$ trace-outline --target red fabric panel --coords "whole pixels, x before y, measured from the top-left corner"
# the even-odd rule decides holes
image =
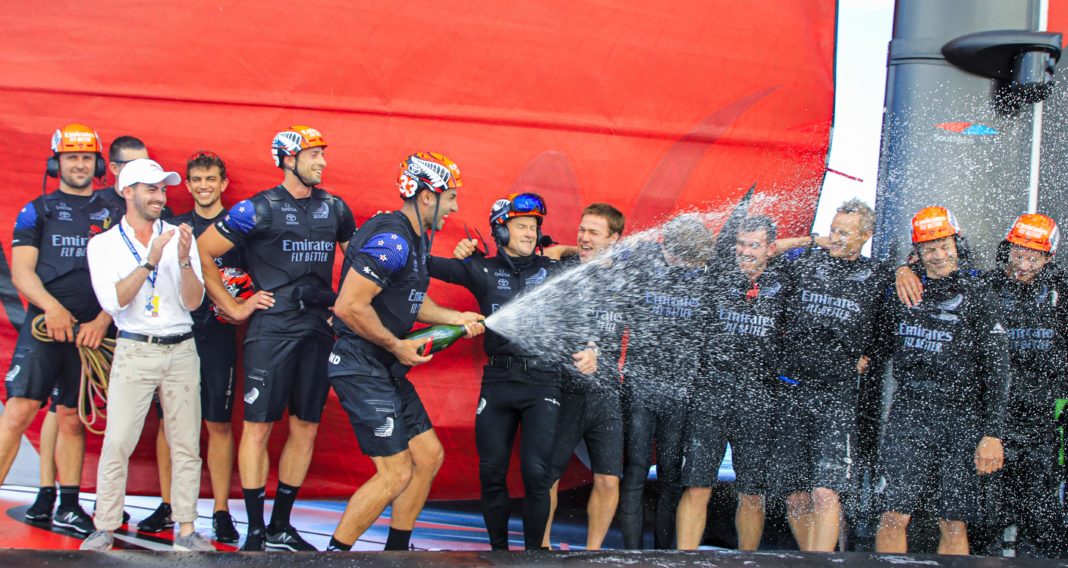
[[[85,122],[99,131],[106,144],[120,134],[138,135],[163,166],[184,172],[183,160],[196,149],[211,149],[227,159],[233,181],[224,199],[230,203],[277,183],[281,176],[269,160],[269,143],[275,131],[295,123],[318,127],[330,145],[324,186],[345,198],[361,222],[378,210],[398,207],[395,169],[404,155],[421,150],[441,151],[457,161],[465,175],[460,208],[437,239],[437,253],[446,255],[466,224],[484,229],[492,200],[514,189],[539,190],[550,204],[546,232],[562,242],[572,241],[582,205],[595,201],[611,201],[629,216],[628,230],[650,225],[678,208],[732,203],[754,182],[761,192],[787,197],[771,207],[787,235],[802,233],[811,221],[825,162],[833,104],[834,3],[791,0],[764,3],[694,0],[658,4],[631,0],[545,0],[527,3],[471,2],[354,3],[326,0],[293,3],[189,0],[178,4],[105,1],[88,4],[64,1],[22,3],[0,22],[4,56],[0,61],[0,135],[5,142],[6,205],[0,209],[0,226],[10,227],[20,206],[36,196],[52,130],[68,122]],[[463,342],[412,374],[446,448],[446,463],[434,486],[433,498],[472,498],[479,492],[472,428],[482,357],[479,342]],[[360,455],[344,415],[333,398],[325,415],[310,476],[302,495],[347,495],[372,472],[370,461]],[[134,458],[131,492],[155,492],[152,446],[146,441]],[[467,292],[436,283],[430,291],[441,304],[474,308]],[[9,361],[15,332],[6,324],[0,332],[0,366]],[[179,212],[191,207],[191,197],[180,187],[172,190],[171,205]],[[86,466],[85,488],[93,490],[95,456]],[[2,238],[10,259],[9,233]],[[277,456],[279,435],[270,449]]]

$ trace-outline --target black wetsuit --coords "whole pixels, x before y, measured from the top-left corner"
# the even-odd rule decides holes
[[[656,512],[654,546],[661,549],[674,547],[675,515],[682,488],[679,484],[682,446],[691,387],[698,374],[700,351],[706,348],[700,331],[705,324],[701,317],[706,283],[711,274],[707,268],[668,263],[660,245],[655,243],[639,243],[632,250],[622,249],[612,252],[617,273],[626,273],[628,287],[623,294],[631,299],[624,316],[630,331],[624,367],[624,469],[620,492],[619,513],[625,549],[643,548],[644,521],[642,495],[652,461],[655,440],[657,476],[660,492]]]
[[[431,422],[417,393],[406,377],[408,368],[400,364],[391,352],[361,337],[339,318],[334,319],[334,328],[338,336],[330,356],[329,372],[331,383],[349,417],[361,448],[366,455],[376,457],[393,455],[407,449],[409,440],[431,429]],[[353,239],[346,253],[342,281],[352,277],[368,279],[382,290],[370,302],[384,328],[398,338],[407,334],[415,322],[430,282],[427,266],[425,239],[414,231],[408,218],[401,212],[379,213],[368,220]]]
[[[97,193],[87,196],[70,195],[57,190],[33,200],[21,209],[16,219],[12,244],[13,248],[26,246],[36,248],[38,254],[35,271],[47,291],[81,323],[92,321],[102,311],[92,287],[86,254],[87,243],[91,237],[107,229],[121,218],[113,209],[101,201]],[[74,343],[37,341],[32,334],[32,320],[44,311],[30,302],[20,330],[5,383],[7,397],[21,397],[45,402],[51,396],[54,402],[74,409],[77,405],[81,371],[79,355]]]
[[[988,274],[987,279],[999,298],[1009,339],[1009,355],[1013,378],[1004,437],[1005,467],[991,477],[990,491],[985,494],[989,525],[987,538],[977,538],[976,546],[981,552],[985,546],[1000,553],[1002,528],[1017,523],[1017,556],[1058,556],[1066,553],[1066,532],[1058,494],[1061,477],[1057,463],[1060,439],[1053,419],[1056,399],[1068,396],[1065,365],[1068,355],[1068,289],[1060,268],[1050,264],[1029,284],[1010,278],[1002,268]]]
[[[541,548],[549,511],[550,461],[560,406],[560,373],[567,354],[537,354],[526,351],[491,329],[485,335],[484,348],[489,358],[483,374],[480,398],[476,412],[475,429],[479,457],[483,512],[492,547],[496,550],[507,550],[509,501],[506,477],[517,429],[522,425],[520,459],[525,496],[522,507],[525,545],[528,550]],[[560,268],[559,263],[542,256],[532,255],[507,261],[498,256],[488,258],[476,255],[463,261],[432,257],[428,263],[431,277],[463,286],[473,293],[483,314],[491,315],[525,289],[540,284]],[[530,320],[523,327],[538,327],[539,314],[522,314]]]
[[[933,509],[938,518],[973,523],[981,519],[979,479],[974,462],[976,447],[983,435],[1002,439],[1012,377],[1009,365],[1007,331],[995,293],[977,271],[960,270],[942,279],[924,278],[923,302],[911,309],[896,301],[888,301],[887,318],[880,325],[881,340],[875,346],[889,351],[897,385],[880,452],[881,490],[885,494],[887,510],[909,515],[917,508],[924,488],[933,482],[937,487]]]
[[[210,298],[205,294],[202,305],[192,312],[194,338],[200,359],[202,418],[210,422],[231,422],[234,397],[234,375],[236,366],[237,340],[237,326],[220,322],[215,316]],[[192,227],[194,238],[198,237],[209,227],[222,219],[226,213],[224,209],[215,218],[205,218],[193,211],[175,217],[170,222],[175,225],[187,224]],[[245,269],[239,249],[235,247],[219,258],[214,259],[218,268],[229,267]]]
[[[780,415],[791,426],[783,431],[782,455],[778,461],[785,462],[794,474],[781,476],[779,488],[787,493],[811,491],[815,487],[825,487],[840,493],[848,489],[852,478],[856,444],[857,362],[863,355],[872,355],[892,273],[882,264],[865,257],[850,260],[833,258],[823,249],[813,247],[789,251],[782,257],[792,283],[787,306],[780,374],[797,383],[783,400]]]

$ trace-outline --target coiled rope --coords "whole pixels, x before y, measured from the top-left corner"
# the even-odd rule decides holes
[[[96,424],[102,424],[107,420],[104,408],[93,403],[98,397],[106,407],[109,376],[116,343],[116,339],[104,337],[99,348],[78,347],[81,369],[78,399],[78,412],[80,420],[89,432],[99,435],[104,433],[103,427],[97,428]],[[33,337],[42,342],[54,342],[49,336],[45,322],[45,318],[43,314],[35,317],[32,323]],[[78,330],[76,326],[73,331],[76,337]]]

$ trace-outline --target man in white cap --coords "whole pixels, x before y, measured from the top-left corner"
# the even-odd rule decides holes
[[[119,331],[108,391],[107,426],[98,468],[95,532],[82,543],[82,550],[108,551],[114,542],[112,532],[120,527],[130,456],[136,446],[153,394],[159,389],[167,437],[171,445],[173,517],[180,527],[174,545],[176,550],[215,551],[210,542],[194,531],[201,466],[199,443],[201,413],[199,395],[199,359],[193,338],[190,312],[200,306],[205,292],[196,244],[189,225],[174,226],[160,219],[166,200],[166,187],[180,184],[180,176],[149,159],[136,159],[125,165],[117,181],[127,202],[127,212],[118,225],[90,240],[87,253],[94,291],[103,309],[112,316]]]

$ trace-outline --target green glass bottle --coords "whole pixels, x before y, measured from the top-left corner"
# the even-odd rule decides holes
[[[450,346],[465,335],[465,327],[458,325],[451,325],[444,324],[427,327],[412,332],[404,337],[408,340],[421,340],[428,343],[430,346],[429,352],[426,345],[419,348],[418,353],[423,356],[439,352]]]

